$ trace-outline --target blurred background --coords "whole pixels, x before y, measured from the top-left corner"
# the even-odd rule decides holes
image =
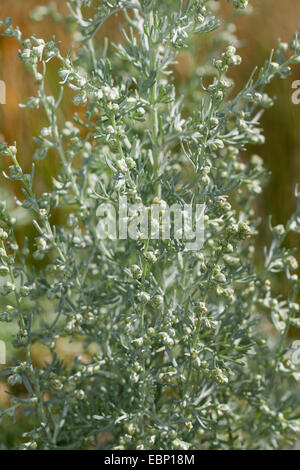
[[[285,223],[294,208],[295,202],[293,196],[295,184],[300,182],[300,105],[294,105],[291,100],[292,92],[292,82],[300,79],[300,65],[294,67],[293,75],[286,80],[275,80],[266,91],[271,95],[277,95],[276,105],[264,114],[262,121],[266,137],[266,146],[252,149],[251,153],[257,153],[263,157],[266,168],[272,173],[263,194],[258,198],[258,210],[262,220],[260,239],[260,247],[268,238],[267,223],[268,215],[273,214],[273,224]],[[0,38],[0,79],[6,83],[6,105],[0,105],[0,141],[7,141],[10,145],[16,140],[19,151],[19,161],[26,170],[30,168],[35,145],[32,137],[37,135],[44,122],[44,115],[38,110],[26,110],[19,108],[19,103],[25,103],[26,97],[36,95],[36,90],[31,75],[17,58],[18,48],[17,42],[9,38]],[[236,34],[241,41],[239,53],[243,58],[243,64],[235,70],[233,78],[241,87],[247,80],[254,66],[263,64],[272,48],[276,48],[278,38],[284,41],[289,41],[299,26],[300,18],[300,0],[251,0],[255,10],[253,14],[239,17],[236,22],[237,28]],[[71,45],[72,35],[68,35],[66,26],[61,23],[54,23],[48,18],[39,23],[30,20],[29,14],[35,6],[51,4],[50,0],[0,0],[0,19],[11,15],[14,24],[19,26],[25,38],[33,34],[48,40],[55,36],[56,40],[62,42],[61,48],[65,53]],[[175,72],[175,77],[179,84],[183,85],[198,65],[196,56],[185,52],[179,56]],[[50,181],[50,176],[55,173],[58,163],[55,158],[48,158],[39,163],[39,176],[36,182],[36,188],[39,192],[48,189]],[[0,444],[5,441],[6,445],[10,445],[14,435],[12,424],[0,425]],[[0,407],[6,407],[9,403],[8,389],[4,381],[0,379]],[[56,94],[57,72],[51,65],[48,83],[48,91]],[[101,34],[113,38],[119,34],[116,20],[102,30]],[[68,119],[73,109],[65,99],[61,112],[64,119]],[[226,17],[233,8],[221,0],[221,7]],[[286,243],[299,247],[300,237],[294,236]],[[5,198],[5,184],[1,178],[0,185],[0,199]],[[60,9],[66,3],[61,0],[52,1]],[[20,189],[17,183],[13,190],[15,195],[20,195]],[[63,355],[72,354],[66,346]],[[4,169],[5,162],[0,160],[0,170]],[[36,361],[41,351],[36,351]],[[12,186],[10,181],[10,194]],[[299,260],[299,249],[297,255]]]

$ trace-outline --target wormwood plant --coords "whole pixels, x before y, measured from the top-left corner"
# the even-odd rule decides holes
[[[18,325],[13,345],[19,353],[5,373],[12,390],[11,407],[0,412],[13,417],[17,410],[30,417],[31,430],[24,435],[23,449],[46,449],[110,448],[117,449],[276,449],[290,444],[300,431],[298,386],[299,372],[289,359],[287,335],[291,325],[299,326],[297,297],[299,285],[293,251],[282,246],[289,231],[300,231],[300,196],[296,190],[297,209],[286,224],[272,227],[273,241],[265,250],[262,270],[254,267],[255,239],[259,225],[252,205],[266,175],[261,158],[254,154],[246,165],[242,154],[253,145],[265,143],[259,120],[263,111],[275,103],[264,91],[273,77],[288,78],[291,64],[300,63],[300,45],[296,35],[289,44],[281,42],[263,66],[254,72],[243,88],[232,90],[231,68],[241,63],[230,24],[220,22],[215,16],[218,3],[205,0],[186,1],[132,0],[70,0],[67,5],[74,30],[74,47],[64,58],[58,43],[32,37],[26,40],[8,17],[2,23],[2,34],[20,41],[19,57],[33,75],[38,91],[23,107],[44,109],[48,124],[41,129],[33,161],[59,156],[61,164],[59,173],[53,177],[51,191],[40,195],[34,190],[35,173],[25,174],[17,158],[23,152],[14,145],[1,144],[1,156],[11,163],[5,177],[22,185],[24,198],[15,202],[30,215],[36,236],[18,245],[14,233],[19,221],[12,218],[1,201],[0,247],[3,309],[0,320]],[[205,205],[205,242],[201,249],[185,251],[185,242],[175,237],[169,239],[100,239],[97,229],[97,210],[104,202],[117,206],[121,195],[133,204],[168,206],[187,203]],[[186,94],[172,78],[177,55],[182,49],[202,46],[209,53],[186,85]],[[122,40],[117,44],[100,43],[96,35],[103,23],[116,14],[121,25]],[[57,341],[64,337],[81,343],[84,353],[68,365],[57,354]],[[59,94],[48,95],[45,79],[50,60],[59,65]],[[52,359],[39,368],[32,364],[31,347],[36,343],[49,347]],[[65,122],[59,110],[66,88],[72,89],[75,112],[72,121]],[[273,279],[286,277],[289,289],[285,299],[275,290]],[[39,7],[32,16],[39,18],[48,12],[46,7]],[[234,8],[247,7],[247,0],[232,1]],[[63,223],[55,225],[52,218],[59,212]],[[205,41],[213,39],[213,50]]]

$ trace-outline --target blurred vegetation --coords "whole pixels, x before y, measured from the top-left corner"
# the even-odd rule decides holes
[[[289,80],[273,82],[268,89],[269,93],[278,97],[276,106],[265,114],[263,121],[267,142],[266,146],[255,149],[264,159],[266,167],[272,174],[269,183],[260,200],[260,210],[263,220],[267,221],[267,214],[273,213],[274,223],[282,223],[293,209],[293,192],[296,183],[300,181],[300,136],[298,130],[300,126],[300,106],[293,105],[291,101],[292,89],[292,81],[300,78],[300,65],[295,67],[293,75]],[[11,143],[16,140],[21,151],[19,157],[25,168],[30,166],[35,145],[32,136],[37,135],[44,122],[44,116],[38,111],[20,109],[18,105],[25,101],[26,97],[35,94],[35,87],[30,75],[17,58],[18,43],[10,38],[0,38],[0,79],[5,81],[7,89],[7,104],[0,107],[0,139]],[[263,63],[272,48],[276,46],[278,38],[289,40],[297,28],[300,18],[300,2],[296,0],[283,0],[275,2],[271,0],[253,0],[254,12],[251,16],[243,16],[237,19],[237,35],[241,40],[239,51],[244,58],[242,66],[238,67],[233,77],[237,83],[244,83],[255,66]],[[64,24],[46,19],[39,23],[34,22],[28,17],[35,6],[56,3],[51,0],[13,0],[0,0],[0,17],[13,16],[14,24],[19,25],[25,37],[33,33],[48,40],[53,36],[59,41],[64,52],[71,46],[72,36],[68,33]],[[176,79],[183,85],[201,60],[201,46],[195,46],[196,55],[184,54],[180,56],[176,70]],[[39,164],[39,178],[36,182],[38,192],[47,189],[51,175],[55,173],[57,162],[55,158],[49,158]],[[119,35],[118,20],[115,19],[99,33],[103,36],[114,39]],[[48,85],[50,92],[55,91],[57,75],[54,64],[50,70]],[[62,120],[68,119],[70,102],[66,98]],[[233,8],[225,6],[225,0],[222,4],[226,18]],[[61,2],[56,0],[57,6],[61,8]],[[19,189],[16,185],[15,192],[19,195]]]
[[[293,194],[295,185],[300,182],[300,106],[293,105],[291,100],[293,80],[300,80],[300,64],[294,68],[293,77],[284,81],[274,81],[268,90],[269,94],[278,96],[277,103],[271,110],[267,111],[262,121],[266,137],[266,146],[250,150],[256,152],[263,157],[267,169],[271,171],[271,176],[263,194],[258,199],[258,211],[262,220],[259,246],[262,247],[268,238],[268,214],[272,214],[273,225],[285,222],[294,208]],[[17,142],[19,161],[26,170],[30,168],[35,145],[32,137],[38,134],[45,121],[43,114],[38,110],[26,110],[19,108],[19,103],[25,102],[26,97],[35,95],[35,87],[31,77],[17,57],[18,49],[17,42],[9,38],[0,38],[0,79],[6,83],[6,105],[0,105],[0,141]],[[236,83],[245,83],[254,67],[263,63],[272,48],[276,47],[278,38],[284,41],[290,40],[300,21],[300,0],[252,0],[255,14],[248,16],[243,16],[237,19],[237,35],[240,40],[239,54],[244,58],[242,66],[238,67],[233,76]],[[48,40],[53,36],[60,42],[63,53],[68,50],[73,39],[64,24],[46,19],[39,23],[30,20],[29,15],[34,7],[51,3],[51,0],[0,0],[0,18],[11,16],[15,25],[19,26],[25,37],[35,34]],[[195,69],[201,62],[201,48],[197,42],[194,46],[195,54],[180,54],[175,70],[175,77],[179,86],[186,84]],[[39,192],[46,191],[59,162],[53,155],[38,164],[38,176],[35,189]],[[0,428],[0,443],[9,447],[14,433],[12,422],[4,422]],[[99,33],[103,37],[107,36],[114,39],[119,35],[118,19],[114,19]],[[8,389],[4,381],[0,379],[0,407],[6,407],[9,403]],[[51,64],[48,82],[49,91],[54,94],[57,83],[57,69]],[[77,353],[80,346],[73,345],[71,350],[68,345],[61,344],[61,356],[71,358]],[[70,102],[66,91],[66,98],[63,104],[61,120],[67,120],[70,113]],[[19,227],[19,236],[29,235],[25,220]],[[7,199],[5,184],[1,178],[0,189],[0,199]],[[26,431],[26,420],[23,416],[19,421],[19,433]],[[230,16],[232,9],[227,6],[222,2],[225,18]],[[44,354],[40,351],[32,351],[37,363]],[[294,246],[299,246],[299,236],[287,241]],[[20,195],[20,189],[17,182],[11,197]],[[0,336],[8,340],[11,332],[2,330]],[[0,164],[0,170],[6,169],[4,159]],[[56,0],[57,6],[61,8],[61,0]]]

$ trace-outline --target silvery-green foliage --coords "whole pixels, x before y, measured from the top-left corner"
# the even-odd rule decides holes
[[[18,408],[32,417],[32,430],[24,436],[24,448],[48,449],[97,447],[120,449],[237,449],[278,448],[291,442],[300,429],[296,383],[300,373],[289,359],[287,336],[290,325],[299,326],[297,296],[299,289],[294,252],[282,246],[289,231],[300,231],[300,196],[296,191],[297,209],[285,226],[270,227],[275,239],[265,251],[264,269],[254,267],[255,238],[259,225],[252,205],[266,176],[261,158],[254,154],[246,165],[242,153],[253,145],[265,143],[260,121],[263,110],[275,104],[264,89],[273,78],[288,78],[291,65],[300,62],[300,46],[296,35],[289,44],[282,42],[239,92],[232,93],[231,68],[242,63],[235,46],[223,39],[223,52],[217,51],[191,79],[187,97],[178,92],[171,75],[178,52],[211,35],[223,34],[216,12],[210,1],[110,0],[70,0],[67,4],[74,31],[74,49],[65,57],[54,39],[48,42],[33,36],[26,40],[8,17],[2,23],[2,33],[21,42],[19,56],[33,76],[38,90],[22,107],[43,109],[48,122],[35,139],[37,146],[33,156],[38,174],[39,161],[55,153],[61,161],[61,171],[53,178],[51,192],[37,196],[33,188],[36,173],[24,174],[17,158],[23,149],[1,143],[1,156],[11,162],[5,178],[22,183],[24,197],[16,203],[30,214],[36,239],[18,246],[13,231],[19,221],[12,218],[1,201],[0,249],[2,282],[1,294],[6,304],[0,320],[17,324],[14,347],[21,352],[6,372],[9,385],[24,384],[28,397],[13,397],[10,409],[0,412],[13,416]],[[120,196],[127,196],[130,203],[205,204],[205,242],[201,251],[184,251],[184,244],[176,240],[101,240],[97,235],[97,207],[106,202],[117,205]],[[118,44],[99,43],[95,36],[103,23],[118,13],[120,18],[122,39]],[[81,342],[84,355],[76,357],[70,368],[56,356],[57,340],[64,337]],[[49,61],[59,63],[59,95],[47,95],[45,81]],[[51,350],[52,361],[39,368],[33,365],[29,349],[38,342]],[[73,104],[80,108],[71,121],[63,122],[59,110],[67,88],[73,92]],[[290,287],[286,299],[273,287],[273,278],[284,274]],[[33,268],[30,257],[46,262],[46,268]],[[63,214],[63,224],[53,224],[53,211]],[[47,11],[41,6],[32,15],[39,20]],[[247,7],[247,1],[232,1],[234,7]]]

